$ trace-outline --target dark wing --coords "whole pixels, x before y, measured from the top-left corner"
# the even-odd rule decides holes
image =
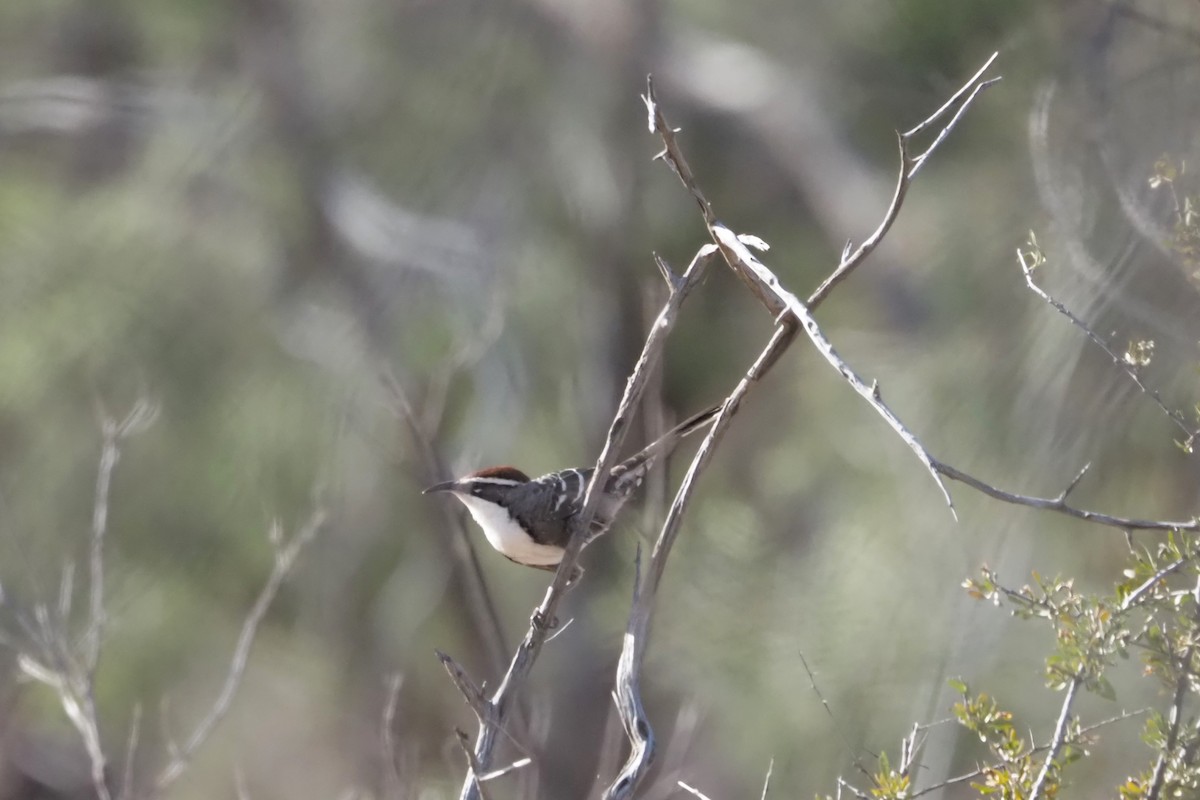
[[[520,508],[512,508],[513,514],[527,521],[536,540],[542,543],[565,547],[566,543],[570,518],[580,510],[592,470],[569,469],[537,477],[529,483],[522,497]]]

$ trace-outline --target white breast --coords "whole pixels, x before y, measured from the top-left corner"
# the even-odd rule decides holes
[[[508,557],[521,563],[534,566],[556,566],[562,559],[563,549],[554,546],[538,544],[515,522],[505,508],[469,495],[455,493],[456,497],[462,501],[483,531],[490,544],[498,551]]]

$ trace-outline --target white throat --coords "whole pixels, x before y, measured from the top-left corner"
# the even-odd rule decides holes
[[[489,543],[502,554],[523,564],[534,566],[556,566],[562,559],[563,549],[555,546],[538,544],[529,535],[512,517],[506,508],[470,495],[456,493],[455,496],[466,506],[471,515],[482,529]]]

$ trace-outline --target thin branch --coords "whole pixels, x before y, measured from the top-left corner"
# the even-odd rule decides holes
[[[617,461],[633,412],[640,400],[651,372],[657,365],[683,302],[703,277],[715,249],[707,244],[696,253],[676,289],[672,291],[647,336],[642,353],[627,382],[622,399],[611,425],[586,493],[583,506],[573,521],[570,540],[554,578],[542,602],[534,612],[530,625],[491,701],[492,713],[480,727],[474,750],[475,762],[484,772],[490,768],[497,734],[502,728],[516,694],[540,653],[559,602],[574,571],[585,538],[583,534],[590,528],[602,492],[600,476],[607,476]],[[474,763],[465,780],[460,796],[464,800],[480,800]]]
[[[674,796],[677,780],[684,775],[689,753],[694,742],[698,724],[701,716],[696,703],[688,702],[680,706],[662,757],[657,779],[642,795],[643,800],[662,800]],[[602,774],[611,774],[612,770]],[[613,697],[616,702],[615,691]]]
[[[455,728],[455,733],[457,741],[464,754],[468,764],[468,780],[473,787],[475,793],[483,800],[488,800],[488,794],[483,790],[484,771],[481,767],[475,753],[471,748],[469,736],[463,730]]]
[[[769,790],[773,773],[774,763],[774,758],[772,757],[769,763],[760,797],[760,800],[767,800]]]
[[[397,672],[389,680],[385,704],[380,723],[380,736],[381,754],[384,766],[383,773],[384,797],[388,800],[400,800],[402,788],[402,782],[397,765],[396,756],[397,750],[394,731],[395,717],[399,702],[400,691],[403,683],[403,675]]]
[[[851,243],[847,241],[840,264],[807,300],[810,309],[815,309],[843,279],[870,255],[886,235],[898,215],[908,190],[920,168],[946,138],[973,103],[980,92],[1001,79],[980,80],[999,55],[994,52],[985,63],[946,103],[918,125],[906,132],[897,134],[899,153],[899,172],[892,200],[876,230],[856,249],[851,252]],[[966,95],[949,122],[941,128],[934,140],[927,149],[915,158],[910,155],[910,141],[939,119],[962,99]]]
[[[506,766],[492,771],[482,775],[479,780],[482,784],[524,768],[533,762],[532,757],[527,756],[517,760]]]
[[[653,134],[657,134],[663,139],[664,149],[654,158],[664,160],[679,178],[685,188],[697,203],[706,224],[710,225],[715,222],[716,218],[711,206],[697,185],[689,165],[676,144],[674,136],[677,130],[666,123],[659,108],[654,89],[652,76],[647,76],[647,92],[642,98],[647,110],[649,131]]]
[[[654,92],[653,82],[648,80],[644,101],[650,117],[650,130],[662,137],[664,149],[660,155],[672,168],[700,207],[710,234],[728,265],[778,321],[783,321],[785,313],[800,324],[826,359],[901,437],[920,459],[941,491],[952,514],[956,516],[952,499],[940,475],[933,469],[931,457],[920,442],[881,400],[877,386],[869,386],[839,357],[821,331],[807,306],[782,286],[775,274],[753,255],[740,237],[716,219],[710,204],[700,191],[674,136],[676,131],[666,119]],[[817,303],[823,300],[837,283],[871,252],[887,231],[898,212],[913,172],[909,168],[905,138],[921,131],[928,121],[901,136],[901,171],[893,201],[875,234],[855,253],[847,257],[824,287],[814,294]],[[964,107],[955,116],[927,151],[927,156],[960,117]],[[955,97],[961,97],[994,60],[995,55]],[[969,104],[983,86],[976,85],[967,95]],[[946,112],[949,103],[932,116],[931,120]],[[773,361],[764,366],[769,369]]]
[[[984,764],[971,771],[945,780],[913,792],[911,797],[915,798],[956,785],[977,779],[989,771],[996,768],[996,764]],[[1145,715],[1149,712],[1150,708],[1143,708],[1135,711],[1122,713],[1079,729],[1080,735],[1084,735],[1118,722]],[[1047,749],[1049,745],[1040,745],[1020,754],[1015,758],[1022,758],[1039,753]]]
[[[677,781],[678,786],[701,800],[712,800],[708,796],[696,788],[691,786],[682,780]]]
[[[640,664],[648,631],[650,613],[652,605],[642,606],[643,592],[647,590],[643,583],[641,564],[641,550],[640,545],[637,552],[630,616],[618,665],[614,697],[618,714],[631,745],[631,752],[618,776],[606,790],[604,796],[605,800],[618,796],[623,797],[632,795],[645,770],[653,760],[656,747],[656,738],[642,702],[640,690]]]
[[[126,746],[126,755],[120,793],[121,800],[130,800],[136,795],[134,783],[135,779],[134,774],[135,759],[139,741],[142,707],[138,702],[133,709],[133,714]]]
[[[1065,499],[1065,492],[1054,498],[1046,498],[1019,494],[1000,489],[943,462],[933,458],[932,463],[937,472],[948,478],[965,484],[991,497],[1009,503],[1059,513],[1092,523],[1125,530],[1170,530],[1191,531],[1200,530],[1200,520],[1194,517],[1189,520],[1153,520],[1123,517],[1077,508],[1068,504]]]
[[[1036,800],[1040,797],[1041,793],[1059,752],[1066,739],[1071,709],[1078,689],[1082,682],[1081,675],[1075,675],[1068,685],[1066,693],[1056,724],[1054,733],[1045,758],[1030,791],[1030,800]]]
[[[937,110],[925,120],[905,133],[905,137],[912,137],[919,134],[927,127],[934,123],[956,104],[963,95],[969,91],[973,94],[978,91],[978,87],[972,89],[998,57],[998,52],[994,52],[973,76]],[[963,104],[962,108],[966,108],[969,102]],[[937,142],[928,149],[932,151]],[[952,120],[951,125],[956,121]]]
[[[1168,715],[1168,731],[1165,743],[1156,761],[1151,781],[1146,796],[1148,800],[1157,800],[1161,795],[1166,778],[1167,763],[1177,745],[1183,718],[1183,703],[1194,675],[1191,669],[1194,649],[1195,633],[1200,621],[1200,578],[1198,578],[1196,588],[1192,597],[1194,605],[1191,630],[1186,638],[1187,643],[1178,656],[1177,667],[1179,671]]]
[[[275,548],[274,566],[255,603],[244,621],[220,692],[207,712],[184,743],[176,749],[167,765],[162,769],[154,783],[154,792],[161,794],[175,782],[188,766],[195,753],[207,740],[216,726],[227,714],[243,679],[251,650],[256,639],[258,628],[300,553],[316,536],[325,523],[326,515],[323,509],[317,509],[295,535],[286,543],[279,541],[279,532],[277,527],[272,530],[270,537]]]
[[[462,517],[446,503],[438,503],[442,519],[443,528],[452,534],[448,538],[453,561],[460,572],[470,619],[482,642],[491,669],[498,673],[506,661],[506,649],[504,631],[498,612],[484,580],[482,568]],[[446,471],[420,418],[410,401],[407,393],[387,364],[381,368],[380,379],[390,398],[393,412],[408,428],[421,465],[423,482],[427,484],[442,479]]]
[[[120,455],[120,441],[144,431],[157,417],[157,406],[142,397],[119,423],[101,413],[102,444],[93,503],[89,548],[89,598],[86,628],[77,650],[71,645],[70,618],[74,584],[74,564],[64,564],[57,606],[57,620],[52,621],[49,609],[41,603],[33,610],[37,627],[22,619],[21,624],[38,649],[37,655],[21,651],[18,656],[18,667],[29,676],[50,686],[56,692],[65,714],[80,736],[87,754],[93,788],[99,800],[110,800],[111,794],[107,784],[107,758],[103,750],[94,696],[94,675],[99,660],[106,619],[104,553],[112,476]],[[131,748],[136,744],[136,735],[132,733]]]
[[[103,441],[97,476],[93,509],[89,564],[89,625],[83,640],[85,670],[93,674],[98,663],[106,616],[104,606],[104,560],[103,556],[107,527],[109,494],[112,474],[119,457],[117,422],[106,418],[102,423]]]
[[[1120,608],[1123,612],[1128,610],[1134,606],[1164,578],[1176,571],[1188,563],[1190,559],[1180,559],[1160,569],[1131,592],[1123,601]]]
[[[422,431],[438,431],[444,414],[448,392],[453,378],[465,369],[477,363],[498,339],[503,331],[505,303],[503,293],[497,289],[491,292],[488,301],[488,307],[481,322],[472,328],[472,335],[464,338],[450,354],[442,359],[444,366],[432,375],[421,402],[421,415],[419,425]]]
[[[491,704],[480,689],[470,678],[465,671],[453,658],[439,650],[434,651],[453,682],[463,696],[468,705],[472,710],[480,724],[491,717],[492,712]]]
[[[950,493],[933,465],[933,459],[918,439],[883,401],[877,383],[873,382],[868,386],[837,353],[820,328],[810,311],[794,294],[782,287],[776,276],[748,249],[728,227],[718,223],[710,228],[728,262],[737,264],[757,277],[799,322],[818,351],[891,427],[920,460],[941,491],[952,516],[957,517]]]
[[[103,439],[94,496],[89,561],[89,606],[87,631],[83,640],[83,662],[90,682],[98,664],[106,618],[104,603],[104,546],[107,530],[109,502],[112,475],[120,456],[120,442],[145,430],[155,422],[159,412],[158,406],[145,397],[140,397],[122,421],[118,422],[103,415],[100,423]]]
[[[899,150],[899,173],[892,200],[876,230],[856,249],[851,252],[850,248],[851,242],[847,242],[839,265],[819,286],[809,297],[806,304],[813,310],[875,249],[885,236],[896,219],[912,181],[909,172],[913,162],[908,153],[908,144],[906,135],[900,134],[897,138]]]
[[[949,135],[950,131],[954,128],[981,91],[998,82],[1002,79],[998,77],[980,83],[972,89],[966,101],[961,105],[948,124],[943,127],[934,141],[926,151],[914,158],[914,165],[909,174],[909,179],[913,178],[926,161],[936,147]],[[989,60],[988,64],[999,54],[993,54],[993,58]]]
[[[673,169],[700,209],[709,232],[726,262],[776,318],[777,326],[773,337],[744,378],[726,400],[684,478],[654,548],[648,573],[640,579],[629,617],[617,674],[618,708],[632,745],[629,759],[605,794],[606,800],[631,797],[653,760],[654,736],[640,699],[639,676],[659,585],[671,549],[698,478],[751,384],[761,379],[793,341],[798,322],[822,354],[912,448],[940,488],[953,515],[955,510],[948,490],[933,466],[932,457],[883,402],[875,385],[868,387],[835,352],[809,311],[748,248],[761,244],[739,236],[720,222],[700,190],[655,95],[652,79],[648,80],[644,101],[648,110],[650,131],[661,136],[664,148],[660,156]],[[907,155],[906,140],[922,128],[924,124],[900,138],[901,166],[893,201],[875,233],[855,252],[844,255],[841,265],[814,296],[814,305],[821,302],[844,277],[873,250],[886,233],[899,210],[915,169]],[[960,111],[924,155],[929,155],[961,115]],[[968,106],[981,87],[976,87],[965,102]]]
[[[1084,333],[1089,340],[1106,354],[1109,358],[1137,387],[1142,393],[1150,398],[1164,415],[1165,415],[1185,434],[1188,444],[1195,438],[1197,431],[1189,425],[1181,413],[1166,406],[1158,390],[1146,386],[1135,365],[1117,353],[1081,319],[1061,302],[1053,297],[1036,283],[1033,278],[1034,270],[1042,261],[1037,253],[1030,254],[1018,249],[1017,255],[1026,284],[1032,291]]]
[[[811,689],[816,695],[830,719],[839,738],[846,749],[851,755],[855,766],[866,778],[871,779],[871,774],[861,762],[843,732],[839,723],[830,706],[817,686],[815,675],[802,653],[797,653],[802,665],[809,679]],[[877,754],[867,751],[872,757],[878,758]]]
[[[618,708],[631,742],[631,753],[622,769],[604,795],[605,800],[620,800],[631,797],[652,763],[654,752],[654,733],[644,712],[640,695],[640,672],[656,602],[658,588],[672,547],[679,533],[684,513],[690,504],[697,480],[711,460],[717,446],[749,389],[761,379],[769,365],[777,360],[780,350],[790,342],[788,325],[780,324],[768,344],[740,382],[726,399],[692,461],[673,502],[653,549],[648,570],[638,583],[627,626],[617,672]]]
[[[839,776],[837,781],[839,792],[839,798],[841,789],[844,788],[860,800],[869,800],[869,795],[846,781]]]

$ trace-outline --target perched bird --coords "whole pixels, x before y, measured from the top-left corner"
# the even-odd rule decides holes
[[[437,484],[426,489],[423,493],[450,492],[462,502],[482,529],[489,543],[504,556],[519,564],[554,571],[562,558],[569,540],[572,520],[582,510],[586,489],[594,469],[568,469],[532,479],[512,466],[496,466],[476,471],[456,480]],[[588,542],[607,529],[622,506],[639,486],[659,455],[670,453],[682,438],[710,424],[720,407],[715,406],[689,418],[635,455],[613,467],[604,486],[588,536]]]

